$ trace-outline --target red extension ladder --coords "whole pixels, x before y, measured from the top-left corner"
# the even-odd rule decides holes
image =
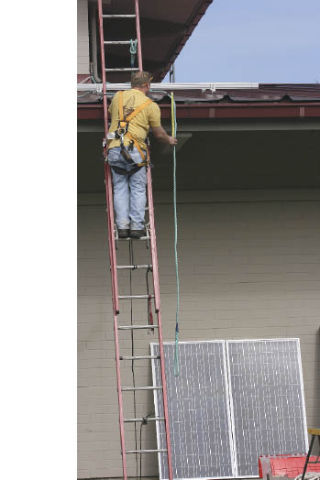
[[[172,466],[168,411],[162,333],[158,263],[153,202],[151,168],[147,166],[147,204],[148,220],[146,224],[146,236],[138,240],[134,239],[119,239],[114,219],[113,199],[111,173],[109,165],[105,162],[104,168],[105,176],[107,211],[109,253],[112,282],[112,289],[114,324],[114,332],[119,413],[120,438],[123,469],[123,478],[127,480],[127,454],[139,455],[141,463],[141,455],[154,452],[160,455],[166,455],[168,467],[169,480],[172,480]],[[129,72],[135,70],[142,70],[141,38],[140,31],[139,0],[131,0],[134,4],[134,14],[104,14],[103,9],[103,0],[98,0],[99,29],[100,35],[101,69],[103,92],[104,126],[105,140],[108,133],[108,122],[106,72]],[[162,389],[164,418],[147,418],[156,422],[164,421],[166,436],[166,449],[143,450],[138,448],[129,449],[125,442],[127,424],[139,425],[147,417],[137,418],[125,418],[123,397],[129,390],[135,394],[139,390],[155,390]],[[104,34],[105,20],[123,19],[134,18],[136,27],[138,68],[106,68],[105,44],[114,49],[119,45],[131,44],[130,40],[116,40],[104,41]],[[128,364],[127,360],[131,361],[132,369],[142,359],[153,359],[160,362],[161,368],[161,385],[153,386],[135,386],[135,380],[133,386],[123,386],[121,382],[121,375]],[[120,352],[119,334],[121,330],[131,336],[132,346],[135,331],[158,331],[159,349],[160,355],[156,357],[150,355],[136,356],[132,347],[132,356],[123,356]],[[133,295],[130,287],[130,291],[120,295],[119,291],[121,287],[118,281],[118,271],[128,271],[130,282],[135,270],[144,269],[152,274],[153,290],[150,294],[147,281],[147,290],[144,294]],[[129,324],[123,321],[126,314],[125,307],[122,312],[120,305],[126,302],[130,302],[132,313],[132,303],[145,301],[147,305],[148,318],[144,325],[136,325],[131,316]],[[145,242],[146,250],[150,260],[143,264],[135,265],[133,254],[137,242]],[[129,247],[130,265],[119,265],[117,257],[119,242],[126,242]],[[157,322],[153,323],[151,308],[152,301]]]

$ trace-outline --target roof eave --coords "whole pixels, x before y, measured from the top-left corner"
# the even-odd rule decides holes
[[[284,118],[320,118],[320,101],[318,102],[284,102],[274,103],[268,102],[246,103],[246,102],[234,104],[213,103],[197,104],[177,104],[176,109],[177,119],[243,119]],[[78,104],[78,120],[98,120],[103,119],[103,108],[102,104]],[[161,114],[163,119],[171,118],[171,104],[160,104]]]

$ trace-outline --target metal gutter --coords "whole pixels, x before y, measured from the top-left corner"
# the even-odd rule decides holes
[[[275,103],[271,102],[263,102],[256,104],[249,103],[226,104],[207,103],[203,104],[177,104],[177,119],[210,119],[214,120],[225,119],[239,119],[254,118],[258,119],[267,118],[320,118],[320,101],[311,103],[307,102],[294,103],[288,102]],[[78,104],[78,120],[99,120],[103,118],[103,110],[101,104]],[[171,114],[171,108],[170,104],[160,104],[161,113],[163,119],[169,119]]]
[[[301,118],[320,117],[320,102],[316,103],[304,102],[294,104],[287,102],[276,103],[270,102],[266,103],[262,102],[257,104],[240,103],[236,104],[217,104],[213,103],[199,104],[177,105],[177,118],[206,119],[225,119],[268,118]],[[160,105],[162,118],[170,118],[170,105]]]

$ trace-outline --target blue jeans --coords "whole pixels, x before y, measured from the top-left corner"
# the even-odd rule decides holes
[[[144,223],[146,200],[146,184],[147,182],[146,167],[140,167],[136,173],[129,175],[133,168],[120,154],[120,147],[116,147],[109,150],[108,155],[108,162],[112,171],[115,216],[118,229],[123,229],[140,230],[144,229]],[[135,147],[129,152],[132,159],[135,163],[140,163],[142,160],[139,152]],[[112,169],[112,165],[126,170],[129,174],[119,174]]]

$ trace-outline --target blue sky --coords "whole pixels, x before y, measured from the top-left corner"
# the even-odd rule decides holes
[[[209,7],[180,54],[176,62],[176,82],[260,82],[285,83],[320,82],[320,0],[214,0]]]

